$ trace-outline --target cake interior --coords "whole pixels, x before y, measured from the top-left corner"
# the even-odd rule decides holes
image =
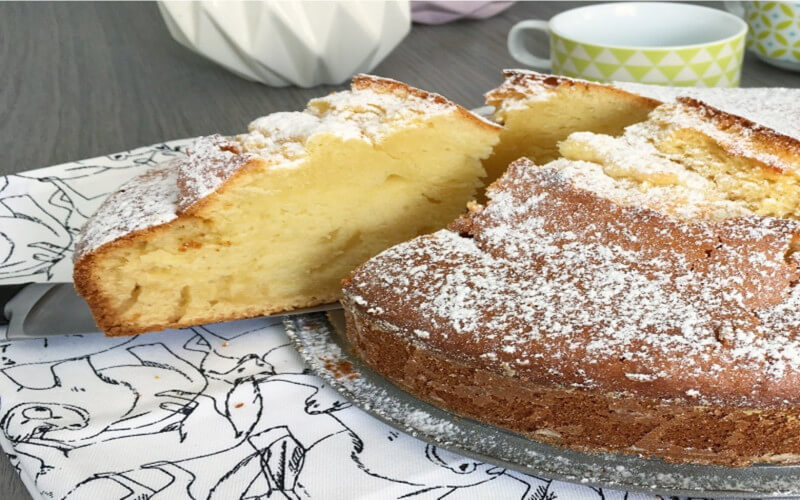
[[[618,179],[625,179],[636,184],[636,189],[644,192],[657,186],[675,186],[681,194],[689,190],[699,194],[705,200],[728,202],[730,207],[738,207],[729,212],[730,217],[744,215],[743,210],[759,215],[793,219],[800,219],[800,186],[797,171],[800,167],[800,162],[786,161],[781,170],[762,161],[757,154],[736,154],[701,129],[682,125],[681,115],[688,112],[678,104],[664,104],[653,112],[649,120],[628,127],[623,135],[617,139],[593,137],[589,134],[575,133],[559,145],[559,151],[564,158],[594,162],[602,165],[605,174]],[[676,206],[695,202],[679,193]]]
[[[500,137],[500,141],[489,158],[483,161],[490,181],[499,178],[511,162],[525,156],[540,165],[559,157],[558,143],[575,131],[588,131],[615,136],[622,133],[627,126],[644,121],[657,102],[603,89],[589,91],[579,86],[561,86],[538,99],[517,102],[511,101],[493,103],[498,107],[494,117],[506,126]]]
[[[341,281],[355,266],[394,244],[443,227],[464,211],[465,204],[474,197],[485,173],[481,163],[497,139],[496,132],[455,114],[446,112],[395,130],[376,143],[329,134],[316,134],[304,145],[308,153],[297,163],[279,168],[268,162],[256,162],[246,167],[246,174],[234,177],[205,205],[186,219],[155,229],[151,239],[110,249],[97,262],[103,295],[122,320],[112,331],[141,330],[141,325],[186,324],[195,324],[211,318],[252,316],[334,301],[340,297]]]
[[[671,158],[678,158],[687,169],[698,173],[712,181],[717,190],[724,192],[727,199],[740,200],[745,203],[757,214],[799,220],[800,216],[800,177],[795,169],[778,170],[751,158],[731,155],[712,138],[698,131],[690,129],[680,129],[671,133],[659,141],[657,145],[658,150]],[[800,167],[800,162],[796,162],[795,167]]]
[[[598,163],[608,177],[629,181],[631,187],[643,192],[653,187],[679,186],[683,194],[671,204],[693,203],[683,195],[690,191],[696,199],[699,193],[708,200],[726,200],[759,215],[800,220],[800,158],[789,155],[778,146],[761,143],[749,138],[755,150],[753,154],[733,152],[706,130],[692,126],[698,121],[686,119],[692,112],[683,105],[672,103],[654,107],[646,101],[601,89],[588,90],[578,86],[566,86],[551,90],[542,97],[499,107],[496,116],[506,127],[491,157],[484,161],[490,180],[499,177],[509,162],[525,156],[540,166],[558,158]],[[768,162],[763,159],[775,158],[780,165]]]

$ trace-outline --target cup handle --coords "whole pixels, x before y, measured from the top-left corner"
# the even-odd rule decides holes
[[[745,11],[741,1],[724,1],[724,6],[727,11],[741,18],[745,18]]]
[[[543,20],[526,20],[515,24],[509,32],[507,40],[507,46],[510,54],[517,62],[542,70],[549,70],[551,66],[550,59],[537,56],[530,52],[525,46],[523,42],[523,35],[525,31],[532,30],[537,30],[549,34],[548,22]]]

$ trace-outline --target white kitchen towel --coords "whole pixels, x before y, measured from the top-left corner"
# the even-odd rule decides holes
[[[123,338],[107,338],[99,334],[3,343],[0,361],[0,417],[2,445],[35,498],[116,500],[129,499],[260,499],[264,498],[375,499],[455,499],[500,498],[504,499],[625,498],[626,494],[537,478],[453,454],[392,429],[353,406],[306,370],[278,320],[261,318]]]

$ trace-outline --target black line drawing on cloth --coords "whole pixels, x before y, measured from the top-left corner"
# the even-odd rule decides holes
[[[87,357],[53,364],[51,371],[53,386],[33,388],[23,386],[5,371],[4,385],[11,383],[19,385],[16,392],[29,402],[18,404],[6,411],[0,423],[0,428],[17,449],[30,445],[58,448],[67,454],[78,448],[115,439],[159,432],[181,422],[197,404],[182,395],[199,391],[205,387],[205,381],[193,366],[184,362],[160,344],[129,347],[128,352],[139,364],[131,363],[98,370]],[[161,379],[172,390],[158,391],[159,384],[143,384],[139,382],[150,378]],[[108,402],[96,396],[114,390],[114,399]],[[141,401],[157,407],[141,409]]]
[[[151,499],[156,492],[151,488],[135,480],[130,478],[128,474],[106,473],[108,474],[98,474],[88,478],[80,483],[64,497],[64,500],[103,499],[114,500],[137,499]]]
[[[31,475],[37,488],[48,498],[115,500],[143,499],[174,500],[353,498],[354,491],[368,491],[382,498],[440,499],[457,500],[491,497],[498,491],[523,500],[553,500],[560,495],[558,484],[469,459],[419,441],[371,418],[305,369],[277,320],[263,318],[199,327],[125,339],[86,338],[87,347],[68,351],[75,356],[63,360],[45,350],[45,359],[38,358],[33,343],[28,353],[21,347],[14,354],[16,362],[0,370],[0,431],[14,448],[13,465]],[[598,493],[587,488],[586,492],[596,498]]]
[[[298,474],[303,466],[305,451],[285,425],[252,433],[248,438],[229,448],[207,456],[200,456],[170,464],[179,467],[184,472],[180,483],[170,483],[170,489],[189,492],[187,498],[198,499],[220,500],[240,498],[287,498],[292,500],[306,497],[302,487],[297,481]]]
[[[92,160],[78,161],[67,165],[55,175],[38,176],[39,181],[52,183],[58,187],[65,198],[69,200],[83,220],[73,221],[69,227],[78,227],[95,212],[106,196],[115,190],[122,184],[152,166],[179,156],[181,148],[163,144],[114,154]],[[28,176],[32,174],[20,174]]]
[[[460,488],[468,487],[492,480],[502,473],[503,469],[455,455],[424,443],[375,421],[349,403],[314,375],[290,374],[271,377],[260,385],[264,402],[274,399],[292,407],[303,406],[302,413],[294,410],[290,429],[294,437],[304,448],[304,466],[298,477],[298,485],[312,497],[323,497],[330,484],[330,478],[352,477],[369,491],[378,491],[387,498],[438,498]],[[280,419],[280,415],[264,415],[258,425],[269,425],[270,418]],[[413,477],[426,477],[426,483],[413,483]],[[435,474],[425,474],[432,464],[438,466]],[[404,456],[405,460],[387,460],[387,456]],[[340,456],[339,460],[330,461],[330,456]]]
[[[77,335],[45,337],[41,339],[31,339],[24,342],[12,341],[0,341],[0,370],[11,367],[15,367],[17,372],[22,371],[21,367],[28,366],[31,370],[39,371],[43,363],[70,360],[102,353],[121,345],[127,344],[134,341],[135,337],[106,337],[96,334],[86,335],[81,334]]]
[[[127,165],[129,161],[134,165],[151,165],[155,164],[161,155],[168,157],[174,157],[185,150],[183,144],[189,144],[195,140],[192,138],[176,141],[172,141],[172,145],[167,143],[156,144],[149,147],[140,148],[111,154],[104,157],[113,162],[119,162],[123,165]],[[176,147],[174,143],[180,143]]]
[[[550,489],[554,481],[537,477],[510,470],[506,470],[502,473],[505,477],[513,479],[524,485],[525,490],[520,497],[520,500],[557,500],[557,493]]]
[[[128,179],[161,161],[174,157],[179,154],[179,149],[164,144],[153,147],[112,155],[89,164],[78,162],[56,169],[57,175],[20,174],[0,177],[0,279],[32,277],[43,273],[48,280],[53,277],[55,266],[69,267],[71,263],[66,257],[72,252],[75,237],[84,223],[97,209],[107,195]]]
[[[205,376],[209,387],[206,393],[215,400],[217,411],[229,420],[240,436],[249,433],[260,417],[262,406],[258,383],[278,371],[301,373],[304,367],[282,331],[280,319],[267,319],[247,320],[224,324],[208,325],[190,329],[196,334],[183,348],[202,354],[198,367]]]
[[[262,408],[256,383],[274,372],[276,364],[303,371],[300,362],[288,359],[288,341],[273,321],[256,320],[206,328],[199,334],[189,330],[161,336],[167,343],[146,344],[143,336],[121,348],[111,349],[92,356],[52,363],[50,368],[48,377],[38,376],[36,381],[17,380],[30,373],[28,364],[3,370],[5,384],[14,384],[24,400],[32,397],[27,391],[45,392],[59,402],[55,412],[47,405],[38,405],[42,416],[35,422],[26,418],[23,425],[34,426],[35,432],[23,432],[17,429],[32,410],[18,406],[5,413],[6,437],[14,443],[17,463],[24,463],[26,470],[37,470],[36,485],[58,497],[96,487],[98,482],[114,481],[115,487],[128,491],[133,483],[113,475],[118,471],[125,474],[142,468],[155,458],[150,455],[118,457],[116,466],[92,463],[91,458],[100,453],[113,453],[122,446],[143,448],[166,449],[171,453],[159,453],[157,459],[171,463],[210,457],[221,476],[207,490],[228,491],[240,483],[239,478],[259,462],[267,447],[275,457],[275,446],[286,448],[294,440],[287,431],[271,440],[267,445],[258,444],[264,432],[250,432],[258,420]],[[113,385],[115,413],[106,427],[91,426],[89,436],[80,433],[95,412],[90,403],[71,394],[53,393],[66,387],[79,388],[78,396],[108,392],[109,388],[91,387],[86,391],[87,381]],[[71,485],[58,480],[58,472],[69,464],[81,466],[91,477]],[[50,420],[64,416],[64,401],[70,401],[70,407],[80,408],[77,425],[64,431]],[[296,487],[284,474],[273,471],[266,475],[262,474],[270,491]],[[138,401],[158,402],[157,410],[139,411]],[[236,460],[228,467],[218,467],[222,457]],[[209,391],[208,381],[219,382],[219,391]],[[185,346],[180,357],[171,351],[176,346]],[[125,390],[129,393],[127,403],[121,404]],[[209,439],[208,428],[214,428],[214,439]],[[70,378],[79,374],[82,386]],[[174,388],[156,393],[158,387]]]
[[[0,177],[0,279],[4,278],[30,276],[43,272],[50,278],[50,269],[63,259],[71,249],[77,229],[68,227],[67,222],[75,209],[55,186],[43,186],[41,180],[18,176]],[[47,196],[35,198],[27,193],[36,191]]]
[[[185,348],[206,353],[199,368],[210,377],[232,383],[239,379],[259,374],[273,374],[281,372],[301,373],[305,368],[283,332],[280,318],[259,318],[228,323],[207,325],[191,328],[197,335]],[[273,331],[268,333],[263,330],[273,327]]]
[[[160,456],[181,459],[196,453],[178,445],[187,441],[187,421],[193,414],[197,416],[191,437],[198,442],[210,442],[205,451],[213,451],[226,444],[209,439],[201,430],[208,424],[217,426],[218,435],[223,436],[227,419],[214,417],[218,415],[210,398],[196,398],[189,395],[202,393],[206,386],[205,379],[196,367],[177,356],[161,343],[132,346],[117,350],[118,365],[101,368],[94,366],[92,358],[82,358],[54,363],[50,370],[52,386],[42,386],[43,380],[36,381],[38,388],[27,387],[10,375],[14,368],[3,370],[1,394],[9,394],[8,384],[17,384],[16,395],[31,403],[20,403],[6,410],[0,424],[6,438],[12,442],[19,462],[29,471],[33,470],[37,485],[44,491],[70,490],[69,481],[56,471],[70,464],[79,465],[87,471],[108,472],[113,463],[97,463],[98,453],[108,453],[115,456],[120,471],[138,468],[153,459],[147,454],[119,453],[127,440],[137,447],[157,449],[162,445],[173,444]],[[110,394],[114,397],[98,398],[98,394]]]

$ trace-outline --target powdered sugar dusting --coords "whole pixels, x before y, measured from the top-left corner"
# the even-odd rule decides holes
[[[528,107],[532,103],[548,100],[555,95],[556,90],[562,81],[571,81],[589,83],[582,80],[566,78],[553,75],[549,75],[527,70],[516,69],[514,70],[504,70],[505,80],[499,87],[490,91],[485,94],[486,102],[503,111]]]
[[[627,134],[638,135],[656,143],[679,129],[690,129],[698,131],[714,140],[732,154],[754,159],[780,171],[797,171],[800,167],[800,147],[796,148],[795,155],[787,154],[786,144],[776,144],[757,142],[754,136],[755,129],[739,126],[728,127],[717,124],[714,116],[716,112],[713,108],[699,107],[687,102],[680,102],[663,104],[652,111],[647,121],[632,125],[625,130]],[[795,137],[800,138],[800,132]]]
[[[551,162],[548,166],[559,170],[570,179],[576,187],[593,191],[621,205],[647,207],[664,212],[685,220],[704,219],[716,220],[754,214],[744,202],[728,200],[716,190],[713,182],[661,154],[647,137],[626,133],[622,138],[584,132],[576,132],[560,143],[560,151],[564,158]]]
[[[693,98],[721,111],[741,117],[790,137],[800,138],[800,122],[797,118],[800,114],[800,89],[788,88],[723,88],[673,87],[625,82],[615,82],[611,85],[574,78],[542,74],[531,70],[505,70],[506,79],[501,86],[487,94],[487,101],[504,110],[525,107],[532,102],[547,100],[556,94],[559,85],[565,82],[575,82],[596,87],[617,88],[664,103],[670,103],[681,97]]]
[[[177,180],[177,185],[180,191],[178,211],[182,212],[215,191],[246,163],[256,158],[254,154],[245,152],[234,142],[220,135],[213,135],[198,139],[188,148],[187,155],[177,162],[178,173]]]
[[[598,387],[612,391],[643,391],[681,399],[689,389],[737,403],[759,403],[800,399],[793,387],[800,378],[800,343],[797,338],[800,296],[792,284],[798,277],[796,265],[785,260],[791,239],[800,233],[796,221],[754,216],[685,222],[644,207],[616,205],[586,186],[578,188],[567,172],[550,165],[539,168],[521,159],[504,175],[486,208],[455,224],[454,229],[471,237],[445,230],[404,243],[381,254],[357,270],[344,296],[361,298],[385,311],[379,318],[398,327],[411,338],[415,328],[430,332],[430,338],[414,340],[501,373],[509,373],[576,387]]]
[[[179,195],[177,187],[178,169],[176,165],[177,159],[153,167],[144,174],[129,181],[122,186],[105,201],[83,227],[76,243],[74,257],[77,261],[85,253],[130,233],[163,224],[175,219]]]
[[[668,103],[679,97],[689,97],[694,98],[722,111],[742,117],[791,137],[800,138],[800,120],[796,117],[800,116],[800,89],[778,88],[716,88],[670,87],[623,82],[615,82],[614,85],[627,91]]]
[[[231,138],[215,135],[201,138],[188,148],[188,154],[177,161],[162,165],[129,182],[125,187],[107,199],[94,217],[87,222],[76,246],[75,259],[133,231],[169,222],[217,190],[247,163],[257,159],[265,160],[271,168],[292,168],[298,166],[306,153],[306,144],[320,134],[331,134],[344,139],[378,143],[389,133],[404,127],[423,126],[426,120],[435,115],[458,112],[459,107],[440,96],[411,88],[393,80],[359,75],[351,89],[311,101],[303,112],[278,112],[255,120],[250,124],[248,133]]]
[[[198,201],[217,189],[236,171],[256,156],[241,152],[233,142],[219,135],[198,138],[188,149],[186,155],[158,165],[128,182],[104,201],[98,210],[85,224],[77,240],[73,257],[75,261],[106,244],[133,232],[161,225],[171,221]]]
[[[783,491],[787,495],[797,494],[797,478],[793,475],[786,475],[785,468],[758,465],[746,468],[726,468],[677,464],[622,454],[581,453],[540,443],[536,440],[466,418],[461,418],[423,403],[390,384],[385,378],[361,367],[357,358],[338,340],[343,336],[317,315],[288,316],[285,322],[287,333],[310,368],[354,404],[396,428],[430,443],[453,450],[461,449],[484,457],[489,462],[501,460],[529,474],[578,482],[587,482],[622,489],[680,490],[682,495],[691,490],[698,494],[707,493],[711,488],[728,491],[764,492],[773,495]],[[352,361],[358,376],[344,379],[326,368],[332,358]],[[699,403],[694,391],[686,396]],[[764,475],[776,470],[773,480]]]
[[[386,134],[404,126],[412,126],[434,115],[457,112],[458,106],[436,94],[426,93],[389,91],[385,88],[354,88],[350,91],[334,93],[324,97],[311,100],[305,111],[276,113],[254,120],[249,126],[249,132],[235,137],[243,148],[269,160],[278,158],[296,160],[304,155],[306,141],[318,134],[331,134],[346,140],[360,140],[372,143],[380,142]],[[387,78],[378,82],[390,82]],[[397,82],[391,81],[397,85],[405,86]]]

